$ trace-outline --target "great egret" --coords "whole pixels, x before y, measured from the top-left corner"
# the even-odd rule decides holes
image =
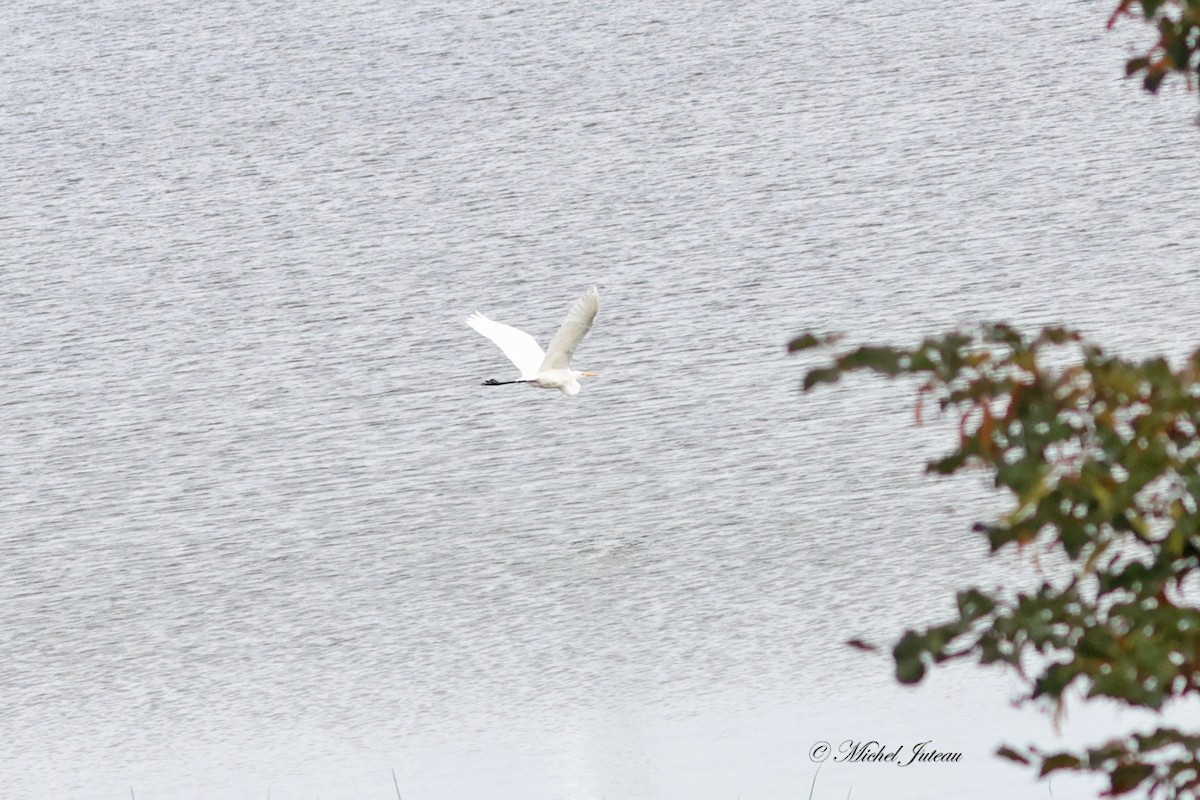
[[[469,326],[496,344],[522,374],[519,380],[507,381],[487,380],[483,385],[501,385],[524,383],[541,388],[559,389],[568,396],[577,396],[581,390],[580,377],[594,377],[598,373],[572,370],[568,366],[577,346],[590,329],[600,306],[599,292],[594,286],[576,300],[545,353],[531,335],[508,325],[494,321],[477,312],[465,321]]]

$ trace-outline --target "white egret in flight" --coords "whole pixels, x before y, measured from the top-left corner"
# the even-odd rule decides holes
[[[577,396],[581,390],[580,377],[593,377],[598,373],[570,370],[570,361],[578,345],[590,329],[600,306],[599,292],[594,286],[574,303],[561,326],[550,342],[548,349],[545,353],[531,335],[508,325],[494,321],[477,312],[465,321],[469,326],[496,344],[522,374],[519,380],[507,381],[487,380],[483,385],[501,385],[524,383],[547,389],[559,389],[568,396]]]

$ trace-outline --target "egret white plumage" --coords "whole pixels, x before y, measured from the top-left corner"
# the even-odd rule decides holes
[[[496,344],[521,373],[520,379],[511,381],[488,380],[482,385],[502,385],[524,383],[541,388],[558,389],[568,396],[577,396],[581,390],[580,377],[595,377],[596,372],[570,370],[570,361],[578,345],[591,328],[600,306],[599,292],[594,286],[576,300],[545,353],[531,335],[508,325],[494,321],[477,312],[466,320],[467,324]]]

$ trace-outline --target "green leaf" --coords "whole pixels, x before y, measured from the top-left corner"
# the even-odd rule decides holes
[[[878,652],[880,648],[876,645],[867,642],[861,639],[856,638],[847,641],[846,644],[851,647],[868,652]]]
[[[789,342],[788,351],[793,353],[818,347],[823,345],[824,341],[812,333],[805,333]]]
[[[897,660],[914,658],[919,656],[924,650],[924,643],[922,637],[912,630],[907,630],[898,643],[894,646],[893,655]]]
[[[1055,771],[1066,769],[1076,770],[1081,768],[1082,764],[1081,760],[1076,756],[1066,753],[1060,753],[1043,759],[1041,767],[1039,771],[1039,777],[1043,777]]]
[[[919,683],[924,677],[926,670],[925,665],[918,659],[901,662],[897,660],[896,669],[897,679],[901,684],[912,685]]]
[[[803,389],[805,392],[822,383],[835,383],[840,379],[842,372],[839,368],[834,367],[814,369],[808,372],[803,381]]]
[[[881,347],[863,346],[839,359],[839,364],[843,369],[868,368],[890,376],[898,375],[901,370],[901,359],[903,354],[896,350],[888,347]]]
[[[1024,765],[1031,764],[1028,758],[1007,746],[1001,746],[996,752],[996,756]]]
[[[1143,56],[1134,58],[1128,60],[1125,67],[1126,76],[1128,77],[1139,71],[1147,68],[1149,64],[1149,58]]]
[[[1076,332],[1070,329],[1061,327],[1048,327],[1043,330],[1040,338],[1054,345],[1062,345],[1071,342],[1079,341],[1080,337]]]
[[[914,684],[919,682],[924,676],[926,668],[922,660],[922,655],[925,651],[927,646],[923,637],[911,630],[906,632],[894,648],[893,654],[896,664],[897,679],[903,684]]]
[[[1116,796],[1129,793],[1135,789],[1145,780],[1153,775],[1153,769],[1150,765],[1141,763],[1121,764],[1110,772],[1110,787],[1106,794],[1108,796]]]
[[[995,607],[995,602],[977,589],[971,589],[958,594],[957,601],[960,617],[967,622],[971,622],[992,612]]]
[[[964,465],[969,455],[964,450],[959,450],[939,460],[928,463],[925,471],[929,473],[948,475],[954,473]]]
[[[1083,549],[1091,540],[1084,526],[1072,520],[1063,522],[1060,528],[1060,540],[1064,550],[1072,561],[1077,561]]]

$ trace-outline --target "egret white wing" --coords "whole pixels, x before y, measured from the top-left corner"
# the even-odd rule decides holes
[[[567,369],[578,345],[591,328],[600,306],[600,298],[598,290],[593,287],[576,300],[559,329],[551,341],[544,359],[540,366],[541,370],[558,369]]]
[[[465,321],[469,326],[495,343],[505,355],[520,371],[522,379],[528,379],[536,375],[545,357],[544,353],[532,336],[511,326],[494,321],[477,312]]]

